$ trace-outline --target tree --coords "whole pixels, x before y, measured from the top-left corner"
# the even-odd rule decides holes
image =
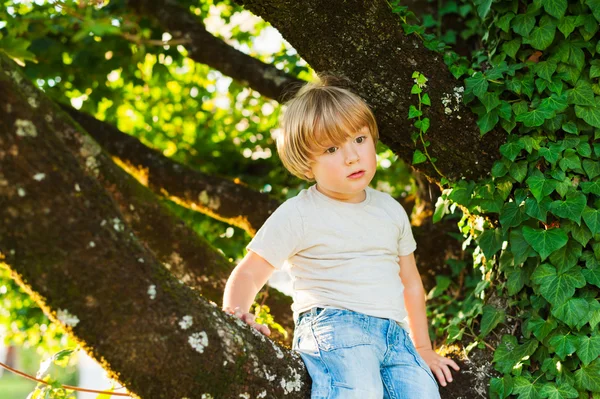
[[[131,1],[106,4],[15,5],[4,13],[9,25],[0,47],[20,63],[36,58],[39,64],[25,64],[26,79],[4,58],[1,88],[3,99],[0,156],[0,252],[13,275],[52,319],[61,324],[133,392],[141,397],[227,395],[306,396],[308,380],[300,362],[288,351],[258,336],[210,306],[202,297],[217,302],[230,264],[208,242],[177,220],[200,212],[253,233],[278,203],[303,185],[283,173],[272,157],[245,163],[232,142],[258,142],[251,155],[266,153],[274,143],[266,131],[277,122],[276,104],[253,95],[246,85],[273,99],[284,100],[295,88],[284,84],[310,78],[292,49],[281,50],[272,60],[249,60],[248,55],[232,49],[232,39],[208,33],[208,15],[213,3]],[[413,14],[397,3],[352,1],[343,3],[240,1],[242,5],[275,26],[313,69],[345,75],[349,87],[368,101],[380,123],[382,140],[394,153],[443,187],[440,199],[425,214],[437,221],[455,207],[461,207],[465,254],[453,249],[429,296],[436,305],[430,314],[436,334],[470,352],[456,383],[443,391],[444,397],[580,397],[600,391],[598,272],[598,178],[597,111],[597,4],[490,2],[440,4],[435,19],[425,15],[422,21],[451,43],[454,36],[439,22],[453,16],[463,40],[476,49],[469,59],[455,55],[422,26],[411,25]],[[209,70],[188,60],[193,58],[237,79],[229,85],[231,97],[247,106],[242,111],[220,112]],[[290,332],[292,324],[283,316],[290,300],[272,291],[269,295],[275,317]],[[378,185],[407,174],[405,168],[393,167],[382,171]],[[230,23],[239,7],[220,1],[221,17]],[[250,35],[237,27],[237,46],[250,45]],[[170,160],[140,145],[139,139],[161,150]],[[260,192],[268,173],[272,199]],[[167,366],[140,362],[143,358],[166,359]],[[126,137],[100,119],[104,119],[138,138]],[[36,82],[52,100],[36,91],[28,80]],[[52,103],[61,103],[78,125]],[[253,115],[264,109],[268,124]],[[160,201],[156,195],[174,201],[178,206]]]

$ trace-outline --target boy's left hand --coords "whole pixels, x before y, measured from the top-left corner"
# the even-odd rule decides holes
[[[456,371],[460,370],[459,366],[451,359],[449,359],[438,354],[431,348],[422,348],[417,350],[418,352],[425,361],[439,381],[442,386],[446,386],[448,382],[452,382],[453,380],[451,372],[449,366],[452,366]]]

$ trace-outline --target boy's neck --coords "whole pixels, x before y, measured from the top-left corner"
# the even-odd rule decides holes
[[[360,203],[366,200],[366,190],[364,189],[359,193],[353,194],[349,194],[339,193],[327,190],[323,190],[317,183],[315,186],[317,191],[330,198],[341,202],[354,203]]]

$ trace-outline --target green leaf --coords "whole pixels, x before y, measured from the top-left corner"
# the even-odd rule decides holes
[[[580,358],[584,365],[588,365],[594,360],[600,357],[600,335],[596,332],[589,337],[585,336],[580,336],[577,350],[577,354],[579,358]]]
[[[550,82],[552,76],[556,70],[558,64],[554,61],[550,60],[548,61],[542,61],[536,64],[534,68],[535,71],[538,76]]]
[[[568,6],[567,0],[546,0],[542,2],[544,8],[547,13],[560,20],[564,15],[567,9],[567,4]]]
[[[426,133],[428,130],[430,126],[430,119],[428,118],[424,118],[421,120],[421,124],[420,128],[423,133]]]
[[[516,116],[516,122],[522,122],[528,127],[537,127],[542,125],[546,119],[550,119],[554,116],[554,112],[547,109],[541,109],[537,108],[539,109],[534,109],[528,112]]]
[[[526,13],[527,14],[520,14],[516,15],[512,22],[512,27],[514,32],[522,36],[527,37],[535,25],[535,17],[531,15]]]
[[[534,336],[541,341],[551,332],[557,327],[557,322],[553,318],[549,317],[547,321],[538,316],[533,316],[527,323],[527,331],[533,332]]]
[[[524,149],[524,145],[519,141],[514,141],[514,140],[504,144],[500,146],[500,153],[510,160],[511,162],[514,161],[520,152],[520,151]]]
[[[583,161],[583,168],[587,175],[588,175],[589,179],[593,179],[597,176],[600,175],[600,162],[588,160],[587,159]]]
[[[479,15],[481,19],[485,19],[491,7],[492,1],[493,0],[480,0],[475,2],[478,4],[477,9],[478,15]]]
[[[590,145],[586,142],[581,142],[583,143],[578,144],[576,148],[577,151],[581,156],[586,157],[590,157],[592,154],[592,150]],[[584,171],[585,169],[585,160],[584,162]]]
[[[417,149],[413,154],[413,159],[412,163],[413,165],[421,163],[426,161],[427,159],[426,155],[424,153]]]
[[[487,133],[492,130],[497,123],[499,119],[497,111],[493,110],[494,111],[486,113],[477,120],[477,124],[480,129],[480,134],[483,135]]]
[[[499,219],[504,231],[511,227],[519,226],[526,217],[524,216],[525,210],[523,206],[520,206],[513,201],[504,204]]]
[[[572,121],[566,122],[568,123],[563,124],[562,129],[566,132],[574,134],[579,134],[579,131],[576,124]]]
[[[591,267],[587,264],[587,268],[583,269],[582,272],[586,280],[589,284],[592,284],[600,288],[600,266]]]
[[[589,364],[590,365],[585,365],[575,372],[575,380],[577,385],[580,389],[585,390],[592,392],[600,392],[600,359],[596,359],[596,360]],[[595,15],[598,20],[600,18]],[[589,4],[589,0],[587,1]]]
[[[516,54],[519,49],[521,45],[522,41],[521,37],[518,37],[514,39],[503,43],[501,48],[503,52],[504,52],[509,56],[514,59],[516,59]]]
[[[496,365],[497,370],[505,374],[509,374],[511,371],[524,357],[532,355],[538,347],[539,341],[533,339],[531,340],[525,340],[523,344],[519,345],[515,336],[507,335],[502,335],[502,343],[499,345],[494,353],[493,361]]]
[[[600,77],[600,60],[591,60],[590,63],[591,67],[590,68],[590,79],[594,79],[595,78]]]
[[[590,125],[595,127],[600,128],[600,97],[594,97],[594,106],[582,106],[576,105],[575,110],[576,116],[582,119]]]
[[[422,115],[422,111],[418,110],[414,105],[410,105],[409,110],[409,114],[408,118],[410,119],[421,116]]]
[[[561,18],[558,22],[558,29],[562,32],[566,39],[573,31],[574,31],[577,26],[576,23],[577,16],[567,16],[563,18]]]
[[[503,240],[503,236],[500,229],[485,230],[477,239],[477,243],[481,248],[486,258],[491,259],[493,255],[501,249]]]
[[[588,6],[592,12],[595,18],[600,22],[600,0],[585,0],[585,2]]]
[[[538,171],[535,171],[526,181],[532,193],[538,202],[541,202],[543,198],[549,195],[555,190],[556,186],[556,181],[548,178]]]
[[[568,193],[565,200],[558,200],[551,203],[549,209],[550,212],[559,217],[566,218],[580,224],[581,222],[581,215],[586,206],[587,200],[586,196],[580,192],[572,192]]]
[[[499,93],[493,92],[486,92],[480,99],[481,101],[484,105],[488,113],[492,110],[500,105]]]
[[[553,336],[548,342],[551,349],[564,361],[567,357],[576,351],[576,346],[578,342],[578,338],[571,334],[565,334],[559,333]]]
[[[567,234],[561,228],[554,228],[546,230],[532,228],[528,226],[523,226],[523,236],[529,245],[540,254],[542,261],[546,259],[550,254],[566,245],[568,238]]]
[[[560,274],[564,270],[576,265],[582,253],[582,245],[576,241],[570,239],[567,244],[558,250],[553,253],[550,257],[550,262],[558,269]]]
[[[586,225],[588,226],[590,230],[593,235],[600,233],[600,210],[594,209],[588,206],[586,206],[582,213],[582,216]]]
[[[567,91],[568,95],[568,103],[573,104],[585,106],[594,106],[594,93],[591,84],[588,82],[580,79],[576,85],[573,89]]]
[[[472,93],[481,98],[486,92],[488,88],[488,81],[481,72],[477,72],[474,76],[469,78],[465,79],[466,89],[465,94],[473,92]]]
[[[574,294],[576,289],[585,286],[586,282],[582,274],[579,266],[574,265],[559,271],[554,266],[547,264],[542,264],[536,268],[531,278],[536,284],[540,285],[540,292],[544,298],[554,305],[559,305]]]
[[[580,226],[575,223],[568,220],[562,222],[562,226],[566,231],[571,233],[572,237],[583,246],[587,245],[587,244],[592,237],[592,235],[588,227],[584,223]]]
[[[528,164],[527,161],[522,161],[520,162],[512,163],[509,169],[509,174],[519,183],[523,181],[527,174],[527,168]]]
[[[587,194],[592,193],[596,195],[600,196],[600,180],[595,180],[597,181],[589,182],[581,182],[580,184],[581,190],[582,188],[583,193]]]
[[[422,97],[421,102],[422,104],[426,105],[431,106],[431,101],[427,93]]]
[[[522,229],[511,229],[509,236],[510,249],[514,256],[514,261],[515,265],[523,263],[530,256],[535,256],[535,253],[532,247],[528,244],[523,235]]]
[[[483,308],[483,315],[481,320],[480,333],[483,337],[487,336],[499,323],[503,322],[505,318],[505,314],[504,310],[497,309],[497,308],[491,305],[485,305]]]
[[[540,393],[542,388],[540,384],[536,382],[532,382],[523,377],[519,376],[514,379],[514,383],[513,394],[519,394],[518,399],[541,399]]]
[[[492,378],[490,382],[490,390],[498,395],[499,399],[504,399],[508,397],[511,393],[513,389],[513,381],[511,375],[507,375],[500,378]]]
[[[529,36],[523,39],[523,43],[531,44],[532,47],[538,50],[545,50],[554,40],[556,30],[556,26],[555,22],[549,16],[544,16],[540,19],[539,26],[535,27]]]
[[[574,149],[568,149],[564,152],[562,160],[560,158],[559,165],[563,171],[572,170],[578,171],[581,170],[581,160]]]
[[[539,394],[544,398],[555,399],[574,399],[579,397],[577,390],[570,385],[566,383],[564,383],[557,385],[554,383],[545,383]]]
[[[584,324],[588,322],[590,317],[589,311],[589,304],[584,298],[571,298],[552,308],[551,312],[553,316],[567,324],[570,328],[574,328],[579,324]]]
[[[548,208],[551,202],[550,198],[545,198],[540,202],[539,202],[533,198],[527,198],[525,202],[525,213],[529,216],[533,218],[537,219],[545,223],[546,223],[547,213]]]

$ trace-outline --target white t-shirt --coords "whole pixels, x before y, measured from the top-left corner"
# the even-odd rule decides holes
[[[282,204],[266,221],[246,248],[258,254],[278,270],[287,265],[292,279],[294,321],[299,314],[314,307],[337,308],[347,309],[377,317],[393,319],[406,326],[406,311],[403,296],[404,287],[399,275],[398,257],[411,254],[416,248],[408,216],[402,206],[388,194],[366,187],[366,199],[360,203],[351,203],[334,200],[321,193],[313,185]]]

